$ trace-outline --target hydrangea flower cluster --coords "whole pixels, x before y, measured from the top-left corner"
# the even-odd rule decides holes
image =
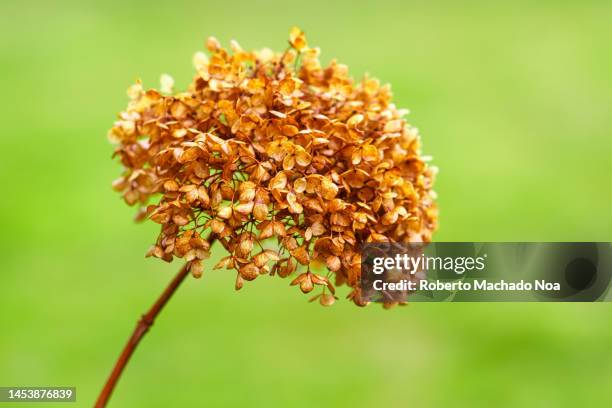
[[[193,277],[202,276],[202,260],[208,257],[212,236],[230,253],[215,266],[237,271],[236,289],[261,275],[298,276],[291,282],[307,294],[318,286],[323,289],[314,299],[327,306],[335,301],[335,286],[345,284],[353,288],[347,297],[359,305],[367,303],[360,298],[360,242],[429,242],[437,224],[437,209],[432,186],[435,170],[420,153],[419,132],[403,118],[408,111],[398,109],[391,102],[390,88],[367,76],[357,83],[350,77],[346,66],[334,61],[324,68],[319,61],[320,49],[309,47],[303,32],[296,28],[290,32],[289,47],[279,55],[267,49],[247,53],[233,40],[229,52],[213,37],[205,42],[210,56],[200,51],[194,55],[195,75],[186,92],[172,93],[173,79],[163,74],[160,90],[144,90],[140,81],[128,89],[129,103],[108,134],[117,145],[115,152],[125,170],[114,186],[128,204],[140,206],[137,219],[148,218],[161,225],[161,233],[147,255],[170,261],[175,257],[186,259]]]

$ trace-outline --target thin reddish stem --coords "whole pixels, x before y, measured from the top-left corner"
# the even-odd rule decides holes
[[[153,324],[158,315],[179,287],[189,273],[189,262],[187,262],[180,270],[156,301],[146,314],[142,315],[126,345],[121,353],[96,402],[95,408],[102,408],[106,406],[119,379],[133,353],[141,340]],[[211,244],[215,240],[208,238]]]

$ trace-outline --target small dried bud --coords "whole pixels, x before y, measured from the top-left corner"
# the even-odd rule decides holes
[[[239,271],[242,278],[248,281],[254,280],[258,275],[259,273],[259,268],[252,263],[250,263],[241,267]]]
[[[320,304],[324,306],[330,306],[334,304],[336,299],[334,295],[328,294],[322,294],[320,298],[319,299]]]
[[[239,290],[243,287],[244,283],[244,280],[240,274],[239,272],[236,277],[235,286],[235,290]]]
[[[211,36],[207,39],[206,44],[206,48],[211,52],[215,52],[221,49],[221,44],[215,37]]]
[[[203,266],[201,260],[196,260],[198,261],[192,261],[190,265],[189,269],[193,277],[198,279],[202,277],[203,273]]]
[[[303,51],[307,46],[307,44],[305,36],[303,32],[297,27],[293,27],[290,33],[290,37],[289,41],[292,47],[296,49],[299,52]]]
[[[160,78],[160,91],[163,93],[168,93],[166,94],[172,93],[174,85],[174,80],[170,75],[166,74],[162,74]]]

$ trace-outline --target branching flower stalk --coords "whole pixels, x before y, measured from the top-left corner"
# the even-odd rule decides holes
[[[347,284],[351,289],[347,297],[360,307],[368,303],[360,296],[360,242],[428,242],[437,226],[437,208],[432,187],[436,170],[420,152],[419,131],[405,121],[406,110],[398,109],[391,101],[390,87],[367,75],[357,83],[349,76],[347,67],[334,60],[325,68],[319,62],[320,49],[309,47],[303,32],[295,27],[290,31],[289,48],[279,55],[267,49],[247,53],[233,40],[229,52],[212,36],[205,44],[211,56],[199,51],[193,56],[196,73],[186,92],[173,93],[174,80],[162,74],[160,90],[145,90],[140,81],[128,89],[129,105],[109,132],[109,137],[117,146],[115,153],[124,167],[124,174],[113,183],[128,205],[138,205],[137,220],[149,219],[161,225],[161,231],[147,255],[169,262],[178,257],[187,261],[177,278],[203,276],[203,261],[209,257],[211,240],[203,237],[211,233],[228,253],[214,268],[236,271],[235,290],[263,275],[297,276],[290,282],[306,294],[318,287],[322,289],[313,299],[327,306],[336,302],[336,286]],[[103,407],[114,384],[98,404]],[[145,334],[149,322],[144,320],[140,331]],[[131,353],[140,339],[137,335]]]

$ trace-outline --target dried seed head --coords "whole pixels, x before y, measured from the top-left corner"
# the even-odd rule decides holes
[[[324,306],[330,306],[334,304],[336,299],[336,298],[334,295],[330,294],[322,294],[320,298],[319,299],[320,304]]]
[[[205,43],[210,56],[199,50],[194,56],[195,76],[186,91],[173,94],[174,79],[162,74],[160,90],[145,90],[140,81],[128,89],[129,104],[108,133],[125,172],[112,185],[129,205],[139,205],[137,219],[148,218],[161,225],[160,235],[146,255],[169,261],[176,257],[189,261],[192,276],[202,276],[202,260],[208,257],[210,244],[202,237],[212,231],[229,252],[215,267],[237,270],[236,289],[266,273],[287,277],[299,269],[300,275],[292,282],[306,293],[319,286],[325,291],[316,298],[325,306],[336,300],[330,278],[310,273],[312,263],[325,265],[337,284],[346,284],[354,288],[349,297],[355,304],[366,305],[359,291],[360,265],[359,243],[367,242],[428,242],[437,226],[437,209],[432,188],[436,169],[428,164],[429,158],[421,155],[419,131],[404,120],[405,110],[398,110],[391,101],[390,88],[367,76],[358,83],[349,76],[347,67],[334,61],[324,68],[319,61],[320,49],[309,47],[303,32],[294,27],[289,34],[290,50],[278,55],[267,49],[247,53],[233,40],[228,51],[212,36]],[[276,239],[278,252],[267,249],[263,240]]]

